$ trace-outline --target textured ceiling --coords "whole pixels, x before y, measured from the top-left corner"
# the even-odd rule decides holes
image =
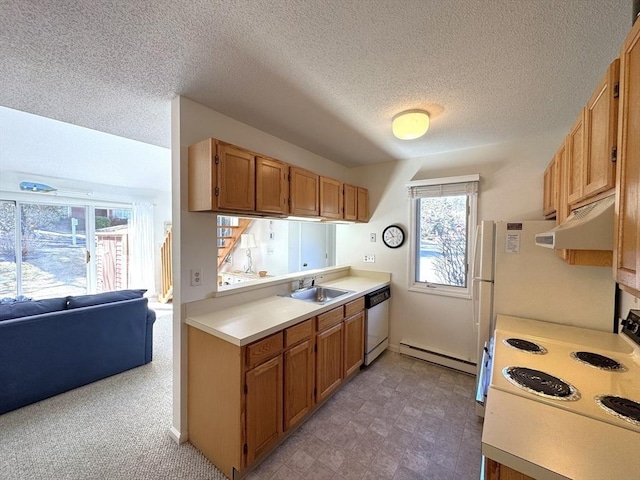
[[[568,129],[616,53],[631,25],[631,0],[286,0],[75,0],[1,0],[0,5],[0,105],[165,147],[170,145],[170,100],[182,94],[219,112],[347,166],[420,156],[505,141]],[[409,108],[424,108],[432,113],[431,129],[422,139],[405,142],[393,138],[389,125],[394,114]]]

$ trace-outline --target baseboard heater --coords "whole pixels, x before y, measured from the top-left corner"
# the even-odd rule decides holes
[[[475,363],[463,360],[441,353],[426,349],[422,347],[401,341],[399,351],[401,354],[427,361],[467,373],[476,375],[476,365]]]

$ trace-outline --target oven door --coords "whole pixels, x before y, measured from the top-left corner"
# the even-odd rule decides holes
[[[476,414],[481,417],[484,417],[485,404],[490,381],[491,369],[492,365],[491,348],[493,342],[493,338],[489,342],[485,342],[481,362],[480,368],[477,380],[476,401]]]

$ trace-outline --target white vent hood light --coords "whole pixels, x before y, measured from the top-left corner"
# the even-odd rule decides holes
[[[614,219],[614,207],[615,199],[613,195],[601,200],[577,209],[572,212],[562,224],[547,232],[536,235],[536,245],[547,248],[585,250],[598,250],[613,251]]]

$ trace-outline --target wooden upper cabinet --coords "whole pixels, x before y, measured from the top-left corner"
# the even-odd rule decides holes
[[[640,21],[637,21],[622,46],[620,58],[620,78],[617,183],[616,198],[616,215],[614,267],[616,281],[624,287],[632,290],[633,295],[640,296],[640,124]]]
[[[331,219],[341,219],[343,216],[343,185],[340,181],[330,178],[321,176],[319,180],[320,190],[320,216]]]
[[[188,210],[193,211],[244,211],[249,212],[255,210],[255,157],[252,153],[234,146],[219,142],[214,139],[208,139],[188,147]]]
[[[283,214],[287,214],[289,210],[288,202],[289,190],[289,166],[283,162],[258,156],[256,159],[256,211],[266,213]]]
[[[571,212],[571,208],[568,202],[568,189],[569,183],[566,178],[568,174],[568,164],[570,135],[568,135],[556,154],[555,159],[557,166],[557,188],[556,223],[560,224],[564,222]],[[557,255],[570,265],[597,266],[612,266],[612,252],[601,250],[580,250],[558,249],[556,251]]]
[[[331,220],[345,219],[366,223],[369,219],[368,190],[345,184],[338,180],[320,176],[315,173],[215,139],[209,138],[188,147],[188,211],[209,211],[240,214],[251,216],[283,217],[289,214],[310,217],[321,217]]]
[[[218,205],[220,209],[231,210],[251,211],[255,210],[255,157],[252,153],[234,146],[218,142],[218,146],[217,150],[219,159],[218,180]]]
[[[349,184],[344,184],[344,196],[343,200],[344,204],[344,213],[343,218],[346,220],[357,221],[357,187]]]
[[[583,176],[584,150],[584,129],[585,109],[583,109],[577,119],[567,138],[567,166],[567,175],[566,179],[567,183],[567,200],[570,205],[580,201],[583,197]]]
[[[357,187],[357,222],[369,222],[369,193],[367,189],[359,187]]]
[[[544,183],[543,188],[543,215],[547,218],[552,218],[556,215],[556,211],[558,202],[559,187],[558,182],[558,169],[557,154],[556,154],[545,170],[543,180]]]
[[[585,149],[583,172],[583,197],[586,198],[615,188],[615,174],[617,139],[618,111],[619,60],[617,58],[610,66],[593,94],[586,107],[585,122]]]
[[[292,215],[311,216],[319,216],[320,212],[319,203],[319,175],[304,169],[292,166],[290,169],[290,212]]]
[[[215,195],[215,188],[217,184],[217,166],[215,162],[216,152],[216,145],[214,139],[208,139],[188,147],[188,211],[208,211],[217,209],[217,198]]]

